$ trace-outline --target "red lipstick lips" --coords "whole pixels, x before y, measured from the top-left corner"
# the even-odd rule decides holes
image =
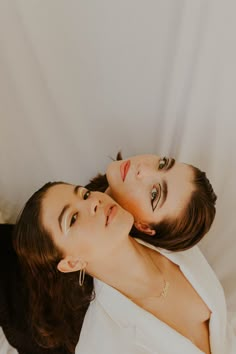
[[[129,170],[130,166],[130,160],[126,161],[125,161],[120,165],[120,169],[121,177],[124,183],[127,174]]]
[[[114,205],[111,205],[107,207],[106,207],[105,211],[106,221],[105,225],[108,226],[114,217],[117,211],[117,206],[113,204]]]

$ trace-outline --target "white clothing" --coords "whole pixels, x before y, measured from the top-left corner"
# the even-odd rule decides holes
[[[0,354],[17,354],[18,352],[11,346],[10,345],[7,340],[5,336],[1,327],[0,328]]]
[[[198,348],[188,339],[154,316],[138,306],[125,296],[115,289],[99,280],[94,280],[96,297],[91,303],[86,314],[79,341],[76,348],[76,354],[193,354],[204,353]],[[236,354],[236,338],[231,325],[227,321],[227,314],[225,298],[223,289],[216,276],[197,246],[182,252],[172,252],[157,248],[142,241],[138,240],[137,241],[159,252],[178,265],[186,278],[201,297],[211,311],[211,317],[209,323],[211,352],[214,354]]]

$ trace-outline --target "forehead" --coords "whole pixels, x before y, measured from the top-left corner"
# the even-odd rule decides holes
[[[59,184],[51,187],[46,193],[42,201],[41,216],[42,223],[46,228],[51,224],[57,220],[63,207],[68,204],[69,204],[73,197],[73,187],[75,186],[68,184]]]
[[[180,164],[176,166],[176,173],[171,176],[170,177],[168,185],[168,195],[165,203],[161,209],[157,212],[162,218],[166,217],[175,218],[180,217],[185,211],[191,200],[193,192],[196,188],[194,181],[194,174],[192,169],[189,165]]]

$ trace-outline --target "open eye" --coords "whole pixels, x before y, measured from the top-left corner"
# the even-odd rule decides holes
[[[70,227],[75,223],[78,217],[78,212],[74,214],[73,213],[70,223]]]
[[[92,192],[87,189],[83,187],[80,187],[79,194],[80,192],[80,197],[84,200],[88,199],[89,195],[90,196],[91,193]]]
[[[159,162],[158,169],[162,169],[168,165],[168,163],[169,159],[165,157],[164,157],[160,159]]]
[[[88,199],[89,195],[90,196],[91,193],[92,192],[86,189],[84,189],[83,198],[84,200]]]
[[[154,211],[160,199],[161,195],[161,188],[159,184],[157,185],[159,186],[153,186],[151,192],[151,203],[153,211]]]
[[[87,188],[83,187],[80,187],[79,190],[79,194],[81,198],[85,200],[88,199],[89,195],[90,197],[91,192],[91,190],[90,192]]]

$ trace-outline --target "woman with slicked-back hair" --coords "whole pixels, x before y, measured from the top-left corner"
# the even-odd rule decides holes
[[[134,225],[130,234],[135,237],[141,239],[159,247],[173,251],[178,251],[187,249],[197,244],[208,231],[211,226],[215,216],[215,203],[217,198],[209,181],[205,173],[193,166],[177,162],[172,158],[162,157],[155,155],[137,155],[122,161],[122,154],[118,152],[116,161],[109,164],[105,175],[97,174],[86,187],[91,190],[98,190],[107,193],[134,216]]]

